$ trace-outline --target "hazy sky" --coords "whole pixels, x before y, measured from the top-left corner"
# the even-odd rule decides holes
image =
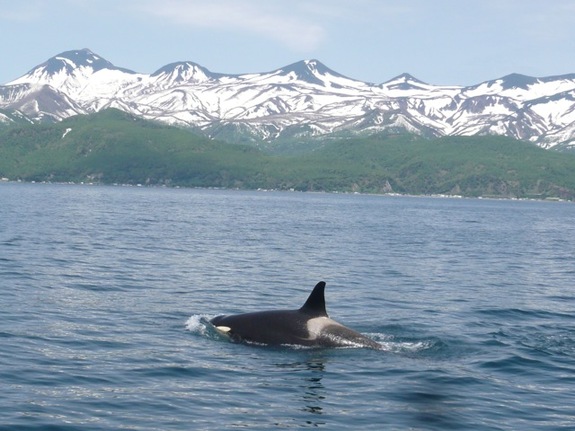
[[[0,0],[0,85],[13,80],[54,55],[67,50],[88,48],[118,66],[144,73],[151,73],[168,63],[184,60],[194,61],[214,72],[229,73],[266,72],[305,59],[317,59],[336,71],[352,78],[378,84],[406,72],[427,83],[470,85],[515,72],[540,77],[575,72],[575,0],[202,0]]]

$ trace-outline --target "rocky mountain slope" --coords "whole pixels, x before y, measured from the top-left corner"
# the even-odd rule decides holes
[[[117,67],[88,49],[64,52],[51,58],[17,79],[0,87],[0,122],[10,123],[20,118],[34,122],[57,121],[76,115],[93,113],[112,107],[143,118],[175,125],[194,127],[213,137],[241,136],[245,139],[271,141],[283,138],[303,138],[333,134],[365,134],[404,131],[430,137],[486,135],[501,135],[532,142],[544,148],[575,146],[575,74],[541,78],[514,74],[468,87],[429,85],[405,73],[382,84],[367,83],[346,77],[330,69],[317,60],[305,60],[270,72],[233,75],[214,73],[194,62],[180,62],[169,64],[148,75]]]

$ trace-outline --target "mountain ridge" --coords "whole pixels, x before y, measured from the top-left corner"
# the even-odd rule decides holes
[[[239,140],[256,142],[323,137],[341,133],[361,135],[401,130],[427,137],[489,135],[501,135],[532,142],[544,148],[575,146],[575,74],[538,78],[515,73],[470,86],[430,85],[406,73],[379,84],[365,82],[344,76],[315,59],[303,60],[269,72],[236,74],[217,73],[191,61],[174,62],[160,68],[150,75],[116,66],[87,48],[61,53],[47,60],[20,77],[0,87],[0,109],[28,118],[31,122],[58,121],[73,115],[87,114],[108,108],[116,108],[143,118],[196,129],[213,138],[223,137],[219,131],[225,130],[229,137],[234,129],[242,136]]]

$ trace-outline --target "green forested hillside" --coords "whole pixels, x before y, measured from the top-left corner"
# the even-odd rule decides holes
[[[108,183],[176,184],[190,186],[252,187],[248,180],[258,178],[264,156],[254,148],[227,144],[195,135],[183,130],[138,119],[116,110],[108,110],[94,115],[73,117],[59,124],[30,126],[22,128],[11,128],[0,133],[0,175],[13,179],[44,181],[94,181]]]
[[[256,188],[422,194],[454,194],[468,196],[524,197],[544,198],[553,197],[575,199],[575,154],[544,150],[529,144],[502,137],[454,137],[429,140],[407,135],[344,139],[313,146],[314,150],[290,156],[267,154],[251,146],[224,143],[196,135],[188,131],[135,118],[118,110],[107,110],[94,115],[73,117],[59,124],[16,126],[0,129],[0,177],[30,181],[87,181],[107,183],[152,184],[211,187]]]
[[[300,166],[312,165],[321,166],[321,172],[316,172],[316,178],[323,177],[323,183],[330,182],[337,188],[349,185],[358,190],[376,192],[392,191],[413,194],[453,194],[469,196],[530,197],[542,198],[552,196],[572,197],[575,189],[575,157],[571,154],[545,150],[530,144],[503,137],[452,137],[429,140],[407,135],[382,138],[376,137],[335,142],[310,156]]]

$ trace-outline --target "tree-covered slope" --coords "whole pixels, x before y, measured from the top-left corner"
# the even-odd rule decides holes
[[[306,157],[295,159],[294,169],[300,169],[302,174],[316,166],[315,173],[306,180],[325,184],[332,184],[332,189],[349,186],[358,191],[411,193],[416,194],[453,194],[469,196],[532,197],[542,198],[551,196],[572,197],[575,189],[575,158],[573,154],[545,150],[530,144],[503,137],[452,137],[428,140],[408,135],[382,138],[375,137],[334,142]]]
[[[250,146],[225,143],[196,135],[188,131],[140,119],[116,110],[108,110],[88,116],[77,116],[52,125],[24,125],[0,129],[0,177],[30,181],[86,181],[106,183],[155,184],[208,187],[258,188],[385,193],[430,194],[452,194],[468,196],[527,197],[542,198],[557,197],[575,199],[575,154],[545,150],[530,144],[503,137],[453,137],[428,140],[411,135],[377,136],[336,140],[313,146],[314,150],[293,155],[271,155]]]
[[[252,187],[246,180],[258,177],[264,156],[252,147],[227,144],[195,135],[184,130],[139,119],[117,110],[108,110],[89,116],[77,116],[54,125],[36,125],[20,128],[11,128],[0,133],[0,175],[13,179],[61,181],[95,181],[109,183],[175,184],[193,186]]]

